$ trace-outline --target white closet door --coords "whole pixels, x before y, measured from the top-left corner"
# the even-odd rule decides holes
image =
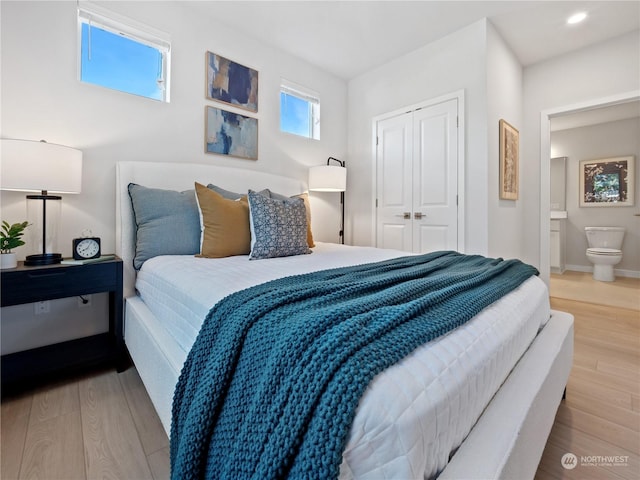
[[[439,250],[458,250],[457,214],[458,138],[457,123],[458,100],[453,99],[378,121],[376,125],[377,140],[376,159],[376,182],[377,216],[376,233],[377,247],[390,248],[416,253],[423,253]]]
[[[412,204],[413,194],[412,190],[413,148],[413,121],[411,115],[401,115],[378,122],[377,129],[377,244],[378,248],[387,248],[405,251],[412,251],[413,236],[412,231]]]
[[[457,238],[457,100],[454,99],[414,112],[413,187],[413,253],[422,253],[439,250],[456,250],[458,245]]]

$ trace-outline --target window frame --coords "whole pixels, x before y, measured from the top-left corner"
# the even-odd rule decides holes
[[[310,115],[309,122],[310,130],[309,135],[301,135],[297,133],[287,131],[282,129],[282,119],[283,111],[280,107],[280,132],[314,140],[320,140],[321,121],[320,110],[320,95],[316,92],[312,90],[281,78],[279,93],[279,105],[281,105],[281,100],[283,94],[295,97],[308,103],[310,107]]]
[[[85,2],[79,2],[77,9],[77,78],[80,82],[100,87],[165,103],[170,103],[170,82],[171,48],[170,36],[166,33],[96,5]],[[82,29],[84,23],[90,27],[94,26],[115,35],[119,35],[127,39],[152,48],[158,51],[162,56],[161,76],[164,86],[162,90],[162,98],[159,99],[118,89],[87,81],[82,79]]]

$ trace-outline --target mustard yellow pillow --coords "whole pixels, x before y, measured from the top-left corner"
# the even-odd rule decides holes
[[[290,198],[302,198],[305,206],[306,211],[307,227],[307,241],[309,248],[315,247],[315,245],[311,228],[311,211],[309,199],[308,195],[305,191],[305,193],[299,194]]]
[[[201,217],[202,239],[199,257],[219,258],[237,255],[249,255],[251,248],[251,242],[249,218],[249,208],[246,196],[239,200],[226,199],[221,195],[196,182],[195,186],[196,196]]]

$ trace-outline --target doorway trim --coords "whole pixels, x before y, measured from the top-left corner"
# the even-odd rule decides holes
[[[371,212],[371,245],[377,246],[377,208],[376,204],[377,190],[377,123],[383,120],[448,101],[457,98],[457,115],[458,119],[457,126],[457,145],[458,151],[457,168],[458,172],[457,185],[458,192],[457,227],[457,250],[464,254],[466,246],[465,223],[465,167],[466,163],[465,138],[465,103],[464,90],[458,90],[437,97],[404,107],[373,117],[372,122],[372,144],[371,148],[372,156]]]
[[[589,100],[574,104],[541,111],[540,126],[540,231],[539,271],[542,279],[548,286],[550,279],[550,240],[549,236],[550,226],[550,161],[551,157],[550,130],[550,123],[552,118],[564,115],[640,100],[640,90],[633,90],[618,94]]]

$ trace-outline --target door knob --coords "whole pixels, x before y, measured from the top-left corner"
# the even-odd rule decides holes
[[[394,216],[398,217],[402,217],[404,219],[410,219],[411,215],[410,216],[410,212],[403,212],[403,214],[397,214]]]
[[[427,216],[422,214],[424,213],[420,212],[416,212],[414,214],[414,218],[416,219],[420,219],[424,217],[422,216]]]

